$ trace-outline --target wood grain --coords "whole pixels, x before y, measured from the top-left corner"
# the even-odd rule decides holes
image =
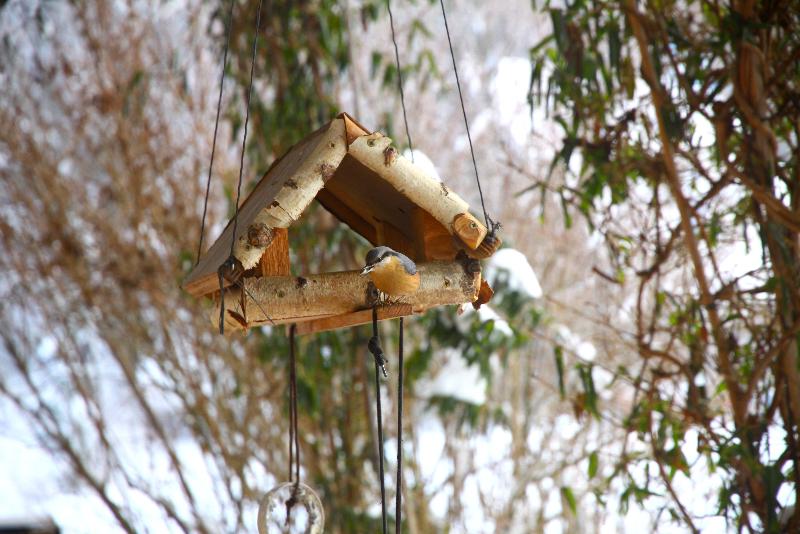
[[[348,327],[371,323],[372,319],[372,309],[366,309],[354,312],[328,317],[321,319],[315,319],[299,323],[296,332],[301,335],[314,333]],[[381,321],[389,319],[413,315],[413,310],[411,305],[405,304],[387,305],[378,307],[378,320]]]
[[[471,249],[477,249],[486,235],[487,231],[486,227],[480,223],[480,221],[469,213],[462,213],[455,216],[452,222],[453,232]]]
[[[345,125],[346,137],[346,141],[348,146],[357,138],[363,135],[368,135],[372,132],[369,131],[354,118],[348,114],[343,112],[338,115],[338,117],[343,119]]]
[[[288,230],[285,228],[275,228],[274,235],[272,243],[267,247],[259,261],[262,276],[291,276],[289,249]]]

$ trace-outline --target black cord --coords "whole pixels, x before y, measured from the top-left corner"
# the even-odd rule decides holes
[[[221,268],[218,272],[218,276],[220,291],[220,306],[219,327],[219,331],[220,335],[224,335],[224,322],[225,300],[225,296],[224,279],[223,274]]]
[[[396,497],[395,534],[400,534],[402,522],[402,419],[403,393],[403,332],[404,320],[401,316],[399,327],[399,363],[398,386],[398,433]],[[393,14],[391,8],[391,0],[387,0],[387,4],[395,56],[398,81],[398,87],[400,95],[405,129],[412,163],[415,161],[413,146],[411,138],[404,95],[402,72],[395,30]],[[373,307],[373,337],[377,340],[377,310]],[[382,468],[383,461],[381,453],[381,479],[382,503],[385,496]],[[384,534],[386,531],[385,504],[382,504],[384,525]],[[377,379],[377,366],[378,362],[376,358],[376,381]],[[381,442],[380,452],[382,453],[382,439],[379,438]],[[384,366],[384,376],[386,376],[386,371]],[[379,429],[379,437],[381,432]]]
[[[401,100],[405,129],[412,161],[414,163],[414,155],[413,146],[410,133],[405,103],[403,85],[402,72],[400,63],[398,47],[395,32],[394,20],[391,8],[391,0],[387,0],[387,6],[390,20],[390,24],[395,54],[397,74],[398,76],[398,86]]]
[[[480,180],[472,141],[461,87],[457,69],[457,66],[447,20],[445,8],[444,4],[444,0],[440,0],[440,3],[444,21],[449,47],[455,75],[460,102],[468,140],[480,198],[487,229],[488,230],[492,229],[493,225],[487,213],[486,209]]]
[[[300,481],[300,450],[299,443],[297,395],[297,380],[296,365],[295,346],[296,324],[291,324],[290,329],[291,353],[291,378],[292,400],[292,422],[294,438],[295,458],[295,493]]]
[[[273,319],[268,315],[264,308],[260,303],[254,296],[246,287],[244,281],[247,279],[243,278],[241,279],[243,280],[234,282],[256,305],[269,322],[274,326],[277,326]]]
[[[195,266],[199,263],[202,250],[204,236],[204,232],[211,181],[212,171],[215,154],[215,149],[218,129],[226,66],[231,34],[233,9],[235,4],[235,0],[231,0],[228,17],[228,22],[226,32],[226,40],[224,50],[222,66],[220,75],[219,92],[212,146],[206,188],[201,225],[199,242]]]
[[[244,131],[237,188],[237,192],[233,222],[233,232],[231,238],[231,243],[229,257],[218,269],[219,277],[219,286],[221,298],[221,305],[219,327],[220,334],[224,334],[224,300],[225,290],[222,272],[224,268],[228,267],[233,274],[234,256],[234,251],[237,230],[244,160],[246,146],[252,90],[255,62],[263,0],[259,0],[259,4],[256,23],[253,46],[251,57],[251,66],[246,107],[246,116],[244,124]]]
[[[404,364],[403,348],[404,330],[404,318],[400,316],[399,323],[398,364],[398,404],[397,435],[398,439],[397,454],[396,497],[395,534],[401,534],[402,518],[402,447],[403,443],[402,436],[403,430],[402,426],[403,420],[403,386]]]
[[[243,141],[240,159],[240,164],[237,188],[237,192],[234,218],[233,231],[231,239],[230,256],[233,256],[238,222],[239,204],[241,190],[244,160],[247,138],[250,109],[255,62],[263,0],[259,0],[255,32],[251,58],[251,65],[246,106],[246,115],[244,125]]]
[[[293,482],[294,456],[294,417],[295,401],[294,386],[296,378],[295,371],[295,345],[294,332],[295,334],[294,323],[289,328],[289,410],[289,420],[290,424],[289,429],[289,473],[288,480]]]
[[[296,324],[290,324],[289,331],[290,383],[289,384],[290,406],[289,451],[289,481],[294,481],[294,485],[291,496],[285,503],[286,509],[286,525],[290,525],[291,510],[297,502],[300,480],[300,457],[297,402],[297,381],[295,347]]]
[[[296,326],[292,323],[289,327],[289,481],[300,481],[299,470],[296,466],[300,466],[300,451],[297,445],[296,433],[297,425],[297,363],[294,352],[294,339]],[[297,470],[298,476],[295,478],[293,470]],[[297,452],[297,461],[295,461],[295,449]]]
[[[372,313],[372,323],[373,335],[368,345],[370,352],[374,355],[375,365],[376,407],[377,418],[378,452],[381,498],[382,520],[382,530],[383,534],[387,534],[387,517],[385,495],[385,481],[383,451],[382,414],[381,404],[380,383],[380,370],[383,369],[384,376],[386,374],[385,363],[382,350],[379,343],[377,306],[374,306]]]

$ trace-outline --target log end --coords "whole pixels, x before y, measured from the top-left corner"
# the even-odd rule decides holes
[[[486,227],[478,221],[475,217],[468,213],[457,214],[452,223],[454,233],[471,249],[474,250],[481,244],[488,231]]]

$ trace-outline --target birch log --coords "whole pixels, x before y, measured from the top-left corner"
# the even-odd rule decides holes
[[[350,146],[348,150],[355,158],[390,184],[399,192],[426,211],[453,234],[458,236],[472,249],[477,248],[487,233],[487,228],[469,213],[469,205],[445,185],[431,178],[418,167],[398,153],[392,146],[392,139],[377,132],[356,139]]]
[[[293,147],[270,168],[241,206],[239,212],[233,254],[246,270],[255,266],[267,248],[271,246],[275,229],[286,228],[298,220],[310,203],[333,175],[347,152],[346,136],[344,118],[338,117]],[[233,233],[232,220],[183,283],[184,289],[196,296],[208,295],[218,289],[217,269],[229,257]]]
[[[337,119],[332,121],[328,130],[320,141],[309,154],[301,151],[298,156],[299,162],[292,175],[275,194],[273,200],[258,213],[249,227],[263,225],[270,228],[287,228],[298,220],[319,191],[333,174],[346,153],[345,125],[343,119]],[[238,235],[233,254],[241,261],[245,269],[252,268],[258,262],[266,247],[255,246],[247,240],[247,232]]]
[[[372,307],[373,297],[370,293],[370,279],[357,271],[344,271],[300,277],[281,276],[244,279],[246,299],[242,299],[241,288],[231,287],[225,294],[225,315],[226,329],[234,330],[267,324],[271,324],[265,313],[277,324],[306,321],[364,310]],[[462,265],[456,262],[430,262],[417,265],[421,276],[420,287],[413,295],[401,297],[389,297],[389,303],[410,305],[413,313],[420,313],[432,307],[473,302],[477,297],[481,282],[481,273],[467,273]],[[217,299],[211,315],[213,321],[219,321],[219,299]]]

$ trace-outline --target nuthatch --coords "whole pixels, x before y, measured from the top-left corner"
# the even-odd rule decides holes
[[[410,295],[418,289],[420,284],[420,275],[414,262],[408,257],[385,246],[380,246],[370,250],[366,256],[366,266],[361,270],[362,275],[369,275],[376,288],[380,291],[390,296]]]

